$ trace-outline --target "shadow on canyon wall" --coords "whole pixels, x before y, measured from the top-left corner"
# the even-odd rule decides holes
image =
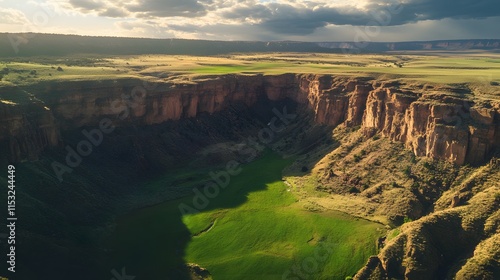
[[[167,279],[189,279],[191,273],[184,263],[185,249],[191,238],[191,234],[182,221],[182,215],[177,207],[167,214],[168,218],[162,222],[154,221],[139,221],[139,225],[149,224],[147,228],[125,237],[113,235],[116,218],[133,210],[192,194],[192,188],[203,185],[203,176],[208,174],[208,170],[214,171],[223,170],[225,162],[232,159],[244,162],[254,156],[248,149],[246,155],[236,152],[222,153],[206,156],[200,160],[200,151],[207,146],[225,142],[249,144],[249,136],[257,141],[260,147],[270,146],[259,141],[259,132],[268,127],[270,120],[276,117],[273,109],[281,110],[286,107],[290,113],[300,111],[292,100],[272,101],[263,98],[250,108],[242,104],[235,104],[223,111],[156,125],[120,127],[110,134],[104,136],[103,143],[93,149],[89,156],[83,157],[81,163],[63,175],[63,182],[59,181],[51,165],[56,161],[64,164],[68,151],[66,147],[77,147],[84,138],[82,130],[92,131],[92,127],[61,131],[62,145],[48,149],[37,161],[28,161],[16,164],[17,204],[17,215],[20,219],[17,229],[17,254],[15,279],[32,279],[42,277],[49,279],[112,279],[132,275],[145,279],[156,279],[161,276]],[[281,134],[277,134],[269,144],[281,141],[276,150],[304,153],[329,137],[324,126],[310,127],[310,117],[302,111],[299,117]],[[245,203],[248,193],[266,189],[266,183],[282,179],[278,171],[272,178],[259,181],[250,189],[230,191],[231,199],[216,199],[203,210],[208,211],[217,208],[232,208]],[[164,188],[150,190],[144,187],[145,183],[186,166],[199,170],[207,170],[205,174],[197,174],[182,182],[167,181]],[[8,150],[2,143],[2,167],[10,163],[6,156]],[[179,235],[186,237],[180,240],[171,235],[172,229]],[[110,243],[128,245],[120,248],[112,247]],[[160,244],[152,242],[162,239],[166,242]],[[7,251],[6,243],[1,244]]]

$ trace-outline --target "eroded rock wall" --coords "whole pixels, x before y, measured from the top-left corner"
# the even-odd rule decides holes
[[[58,124],[50,109],[37,100],[21,105],[15,105],[8,103],[0,102],[0,145],[2,145],[2,153],[7,153],[1,157],[5,157],[11,162],[18,162],[26,160],[36,160],[41,152],[46,148],[56,146],[60,143],[60,132]]]
[[[73,129],[85,126],[97,126],[102,118],[110,118],[116,126],[159,124],[169,120],[195,117],[202,113],[212,113],[220,111],[238,102],[251,106],[260,98],[267,98],[274,101],[289,98],[309,108],[318,124],[332,125],[361,126],[368,135],[378,133],[393,140],[402,142],[417,155],[450,161],[460,165],[467,163],[477,164],[483,162],[493,150],[500,145],[500,106],[496,104],[475,104],[467,93],[461,96],[444,91],[405,87],[397,83],[381,82],[368,79],[341,77],[326,75],[286,74],[266,76],[229,75],[205,78],[194,82],[177,84],[169,82],[148,84],[138,80],[93,82],[87,81],[43,85],[28,89],[39,101],[17,105],[0,104],[0,141],[8,141],[10,158],[15,161],[34,159],[44,148],[60,144],[60,130]],[[10,89],[2,88],[0,93]]]

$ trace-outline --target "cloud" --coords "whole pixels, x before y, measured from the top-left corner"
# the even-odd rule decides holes
[[[147,24],[140,22],[121,21],[114,24],[119,28],[121,28],[127,30],[144,30],[151,26]]]
[[[173,17],[177,16],[186,17],[197,17],[205,15],[207,13],[205,5],[203,3],[209,4],[213,1],[181,0],[142,0],[141,2],[134,4],[126,5],[126,9],[130,12],[138,13],[138,17]]]
[[[39,6],[44,6],[51,10],[55,10],[59,14],[72,15],[74,16],[80,14],[91,14],[100,16],[104,17],[119,18],[124,18],[130,15],[128,11],[124,9],[120,6],[108,0],[50,0],[43,4],[35,4]]]
[[[126,11],[120,8],[112,7],[111,7],[103,10],[98,13],[100,17],[101,16],[107,17],[120,18],[125,17],[129,15]]]
[[[106,5],[104,1],[92,0],[69,0],[69,4],[73,7],[84,11],[92,11],[101,9],[106,7]]]
[[[229,18],[238,18],[242,19],[246,16],[251,16],[254,20],[256,16],[261,17],[259,21],[262,26],[277,33],[311,35],[316,29],[330,25],[346,25],[361,26],[372,25],[393,26],[429,20],[439,20],[448,18],[455,19],[468,19],[485,18],[499,15],[497,0],[480,0],[476,1],[464,0],[411,0],[402,4],[394,1],[386,1],[368,2],[363,7],[353,6],[330,6],[326,4],[319,4],[313,7],[290,5],[286,3],[268,3],[250,7],[237,7],[225,11],[223,15]]]
[[[0,21],[2,24],[21,25],[29,24],[29,20],[26,17],[24,13],[18,10],[10,8],[0,8]]]
[[[411,17],[411,21],[432,20],[437,20],[449,18],[456,19],[468,19],[492,17],[500,15],[498,0],[412,0],[402,6],[404,6],[404,15]]]
[[[123,17],[131,15],[137,18],[174,17],[184,17],[188,18],[204,16],[207,12],[207,7],[213,3],[211,0],[148,0],[126,1],[98,0],[51,0],[69,9],[74,9],[86,14],[90,14],[99,13],[97,14],[113,17]]]
[[[346,26],[352,28],[352,26],[402,26],[429,21],[438,21],[446,19],[457,20],[464,20],[483,19],[500,15],[498,11],[498,0],[353,0],[339,1],[317,0],[127,0],[123,1],[101,0],[56,0],[65,2],[65,6],[85,14],[94,14],[105,17],[135,19],[144,23],[149,22],[156,26],[163,26],[167,32],[182,32],[182,34],[199,32],[207,36],[218,35],[222,37],[227,37],[230,30],[235,38],[242,36],[237,30],[242,30],[262,33],[266,37],[274,35],[277,39],[284,36],[288,38],[312,35],[323,30],[331,30],[331,26]]]
[[[296,0],[292,1],[278,0],[273,1],[241,0],[147,0],[123,1],[119,2],[108,0],[67,0],[68,5],[85,13],[100,11],[112,8],[121,10],[123,14],[133,14],[137,17],[184,17],[189,18],[205,16],[209,13],[218,14],[224,18],[239,19],[243,20],[251,18],[267,22],[274,22],[278,24],[287,21],[296,20],[300,22],[312,21],[317,23],[312,25],[323,26],[327,24],[346,25],[364,25],[373,20],[373,14],[389,12],[390,7],[401,6],[402,12],[394,15],[389,25],[398,25],[425,20],[437,20],[447,18],[456,18],[463,19],[491,17],[499,15],[498,8],[498,0],[379,0],[356,0],[346,1],[341,4],[333,4],[327,1],[315,0]]]

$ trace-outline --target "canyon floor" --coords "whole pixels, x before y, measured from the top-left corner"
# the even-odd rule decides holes
[[[16,166],[17,214],[23,222],[17,227],[19,272],[12,277],[2,263],[0,274],[15,279],[107,279],[126,273],[140,279],[500,279],[500,54],[478,51],[379,54],[299,54],[295,53],[237,54],[210,57],[177,55],[32,57],[0,60],[0,164]],[[8,176],[0,173],[0,183],[7,185]],[[5,191],[0,198],[7,200]]]

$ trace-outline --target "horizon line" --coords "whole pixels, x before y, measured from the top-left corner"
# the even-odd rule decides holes
[[[136,39],[159,40],[178,40],[197,41],[220,42],[279,42],[302,43],[359,43],[356,41],[310,41],[288,40],[227,40],[201,39],[179,38],[164,38],[142,37],[113,36],[109,35],[87,35],[77,34],[55,33],[33,32],[1,32],[0,30],[0,34],[11,35],[23,35],[27,34],[46,35],[67,36],[90,37],[104,38],[123,39]],[[500,41],[500,38],[486,38],[482,39],[474,38],[469,39],[448,39],[430,40],[388,41],[359,41],[359,42],[382,43],[408,43],[431,42],[439,42],[462,41],[485,41],[489,40]]]

